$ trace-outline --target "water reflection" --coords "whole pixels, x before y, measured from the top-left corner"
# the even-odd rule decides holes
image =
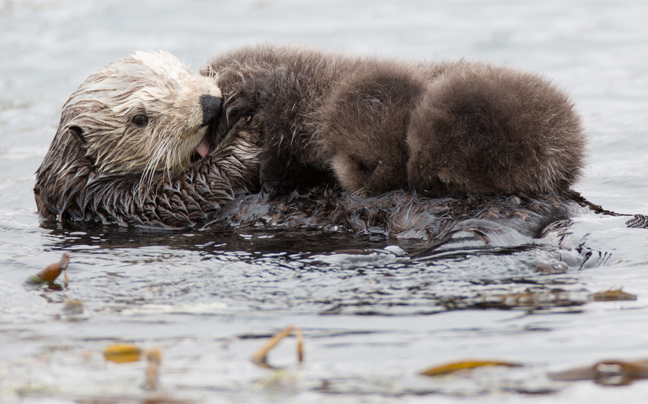
[[[168,302],[173,302],[173,312],[182,313],[201,311],[233,312],[289,310],[294,313],[374,315],[417,315],[469,309],[521,309],[529,311],[560,309],[585,304],[581,297],[572,297],[574,289],[583,294],[582,287],[570,272],[579,269],[564,262],[556,246],[540,243],[509,248],[452,248],[439,250],[428,256],[413,255],[406,252],[413,246],[406,243],[390,246],[391,239],[372,241],[365,235],[307,230],[293,231],[274,229],[233,229],[226,231],[168,231],[78,224],[71,228],[49,224],[48,247],[55,250],[68,251],[85,272],[84,290],[77,291],[78,298],[110,309],[135,313],[168,312]],[[574,258],[576,253],[562,254]],[[208,302],[218,302],[217,306],[210,306]]]

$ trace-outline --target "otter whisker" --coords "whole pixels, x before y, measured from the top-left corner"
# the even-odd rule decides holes
[[[145,166],[139,181],[139,194],[144,195],[149,192],[153,185],[154,176],[165,156],[165,149],[168,147],[169,139],[164,139],[161,141],[152,145],[152,150],[150,155],[150,159]]]

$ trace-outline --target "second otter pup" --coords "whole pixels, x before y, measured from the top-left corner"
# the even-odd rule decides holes
[[[262,185],[271,192],[280,193],[323,182],[339,182],[347,191],[373,194],[407,187],[430,196],[467,193],[494,194],[561,192],[567,190],[579,176],[583,165],[585,142],[579,119],[566,95],[536,75],[478,63],[459,62],[436,64],[418,64],[371,58],[355,58],[291,46],[261,46],[244,47],[216,57],[200,72],[215,79],[223,94],[226,119],[221,120],[218,132],[221,136],[242,116],[256,115],[264,124],[260,174]]]

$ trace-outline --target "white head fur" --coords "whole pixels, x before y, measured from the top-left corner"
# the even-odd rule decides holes
[[[98,174],[107,175],[134,173],[142,175],[142,182],[148,182],[154,172],[178,170],[189,165],[191,156],[205,135],[201,97],[207,95],[222,97],[221,92],[215,80],[192,72],[169,52],[136,52],[133,56],[114,62],[89,77],[71,96],[64,106],[61,122],[66,127],[59,127],[59,131],[71,131],[82,139],[87,156],[94,161]]]

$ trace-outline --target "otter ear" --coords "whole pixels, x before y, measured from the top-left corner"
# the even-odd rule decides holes
[[[68,128],[69,133],[78,141],[81,147],[81,150],[83,150],[86,158],[92,166],[96,165],[95,159],[91,156],[87,154],[86,149],[87,143],[87,139],[84,135],[83,130],[78,126],[72,126]]]
[[[80,127],[76,126],[72,126],[67,130],[83,145],[87,144],[87,139],[83,136],[83,131]]]

